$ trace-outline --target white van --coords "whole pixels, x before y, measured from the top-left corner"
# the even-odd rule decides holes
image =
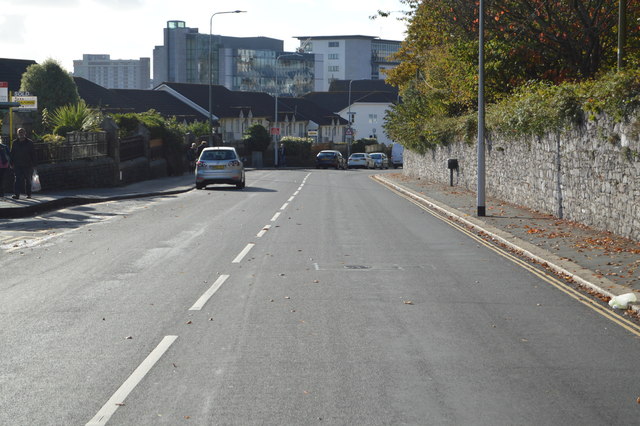
[[[391,156],[391,163],[393,167],[393,168],[402,167],[403,165],[403,153],[404,149],[403,145],[394,142],[392,145]]]

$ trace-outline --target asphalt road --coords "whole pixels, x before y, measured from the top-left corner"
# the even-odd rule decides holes
[[[638,370],[639,336],[562,291],[550,278],[538,275],[368,178],[369,171],[274,170],[248,172],[246,190],[219,186],[168,197],[78,207],[27,220],[3,222],[3,231],[30,238],[4,238],[0,260],[0,425],[112,424],[116,425],[195,424],[209,425],[294,424],[451,424],[496,425],[519,424],[635,424],[640,416]]]

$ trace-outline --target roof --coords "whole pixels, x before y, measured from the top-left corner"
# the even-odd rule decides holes
[[[384,80],[359,79],[357,80],[336,80],[332,81],[329,88],[328,92],[348,92],[351,84],[351,91],[370,92],[389,92],[397,95],[399,89],[389,84]]]
[[[152,109],[166,117],[175,117],[189,122],[197,120],[203,121],[207,119],[206,115],[194,108],[178,100],[167,92],[135,89],[108,89],[83,78],[79,77],[72,77],[76,83],[80,97],[90,106],[112,113],[126,113],[130,112],[141,113]]]
[[[337,120],[341,124],[345,125],[349,122],[334,112],[306,98],[289,98],[279,97],[278,104],[279,120],[284,120],[284,115],[295,116],[296,121],[312,121],[320,125],[328,125]]]
[[[27,67],[36,63],[35,61],[31,60],[14,59],[0,58],[0,81],[4,82],[8,82],[9,91],[14,92],[19,91],[20,89],[22,74],[26,71]]]
[[[324,40],[347,39],[379,39],[375,36],[357,35],[336,35],[334,36],[293,36],[300,40],[309,40],[307,39],[316,40]]]

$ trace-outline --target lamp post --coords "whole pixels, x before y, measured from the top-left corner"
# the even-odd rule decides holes
[[[209,145],[212,146],[213,130],[212,107],[212,21],[214,16],[220,14],[240,13],[244,13],[247,11],[236,10],[234,11],[230,11],[216,12],[211,15],[210,20],[209,42],[208,63],[209,67],[208,74],[208,101],[209,123]]]
[[[278,62],[281,57],[294,56],[302,57],[303,55],[296,53],[285,53],[277,56],[275,62],[275,85],[274,89],[275,95],[274,122],[273,126],[274,148],[274,164],[277,168],[279,164],[278,157],[278,135],[277,133],[279,129],[278,127],[278,66]]]
[[[479,73],[478,96],[478,130],[477,153],[477,216],[482,217],[486,216],[485,195],[485,119],[484,96],[484,0],[479,0]]]
[[[347,147],[348,145],[347,159],[351,154],[351,144],[353,137],[353,133],[351,125],[352,121],[351,104],[351,87],[353,80],[349,80],[348,91],[348,134],[349,132],[348,142]]]

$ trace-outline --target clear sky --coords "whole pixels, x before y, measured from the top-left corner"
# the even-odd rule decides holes
[[[393,11],[407,9],[397,0],[217,0],[213,1],[199,0],[0,0],[0,58],[35,60],[38,64],[49,58],[57,60],[67,71],[73,72],[73,59],[82,59],[82,54],[110,54],[112,59],[137,59],[141,57],[153,58],[153,47],[163,44],[163,29],[170,20],[184,20],[187,27],[198,28],[200,33],[208,33],[212,13],[236,10],[246,10],[241,14],[220,14],[213,17],[213,33],[227,36],[242,37],[263,36],[283,40],[286,51],[294,50],[299,44],[296,36],[343,35],[364,35],[393,40],[404,40],[405,24],[396,20],[403,15],[395,12],[390,18],[368,19],[379,10]]]

